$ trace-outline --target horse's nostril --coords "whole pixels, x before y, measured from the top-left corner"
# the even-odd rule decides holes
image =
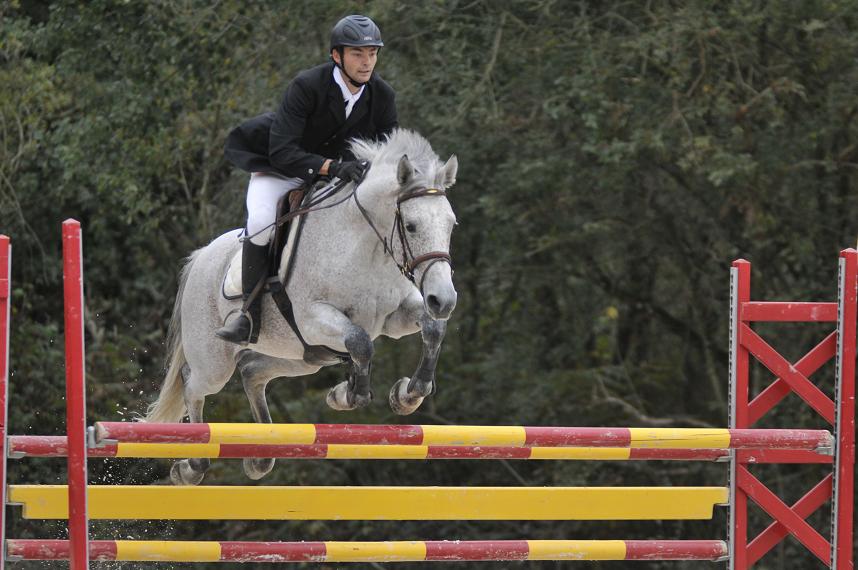
[[[427,299],[428,304],[431,309],[436,310],[440,309],[441,305],[440,301],[438,300],[437,296],[433,295],[429,295]]]

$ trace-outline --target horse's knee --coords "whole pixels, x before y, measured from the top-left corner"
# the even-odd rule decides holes
[[[262,368],[259,355],[250,350],[242,350],[237,354],[236,361],[236,365],[243,382],[247,382],[253,378],[261,372]]]
[[[360,327],[355,326],[346,334],[344,344],[352,359],[362,367],[368,366],[372,359],[374,352],[374,347],[371,339],[367,332]]]
[[[251,399],[258,397],[260,391],[264,394],[265,387],[271,376],[266,367],[264,362],[259,358],[249,355],[250,356],[240,357],[237,365],[243,386],[246,393]]]
[[[245,390],[249,394],[254,390],[259,383],[260,372],[259,367],[252,363],[239,367],[240,377]]]
[[[424,317],[421,328],[421,334],[423,341],[426,345],[434,347],[440,345],[445,335],[447,326],[445,321],[436,320],[428,317]]]

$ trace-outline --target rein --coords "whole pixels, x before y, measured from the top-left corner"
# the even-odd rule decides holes
[[[308,190],[308,199],[306,204],[299,208],[288,212],[278,218],[273,222],[251,235],[245,235],[241,237],[241,241],[248,240],[268,230],[273,227],[278,227],[283,225],[294,218],[313,212],[322,210],[334,207],[348,200],[356,189],[356,185],[348,195],[337,201],[323,206],[319,205],[336,194],[348,184],[349,180],[340,180],[335,184],[331,183],[319,190],[318,195],[313,195],[311,187]]]
[[[416,286],[422,295],[424,282],[429,270],[435,263],[446,262],[452,266],[452,260],[449,252],[439,251],[434,251],[415,257],[408,241],[401,210],[401,203],[416,198],[427,196],[446,197],[446,193],[443,189],[433,188],[421,188],[403,193],[397,198],[395,219],[389,239],[383,237],[371,219],[367,211],[360,202],[355,188],[352,195],[359,210],[382,244],[386,254],[388,254],[403,276]],[[402,250],[402,261],[397,260],[392,248],[395,233],[397,233]],[[419,285],[415,281],[414,271],[422,264],[427,261],[431,263],[423,272]]]

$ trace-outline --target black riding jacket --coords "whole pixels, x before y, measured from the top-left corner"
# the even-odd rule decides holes
[[[394,90],[377,73],[373,74],[348,118],[345,117],[345,104],[341,90],[333,78],[334,62],[328,62],[300,73],[289,85],[278,109],[250,119],[231,131],[226,139],[225,158],[238,167],[249,172],[275,172],[291,177],[299,177],[309,182],[316,178],[325,160],[341,158],[347,160],[355,158],[346,148],[348,140],[353,138],[376,139],[391,132],[398,124]]]

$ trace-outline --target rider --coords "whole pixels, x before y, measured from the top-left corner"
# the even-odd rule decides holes
[[[289,85],[278,109],[245,122],[230,133],[225,146],[225,157],[241,169],[251,172],[246,201],[248,216],[242,250],[242,287],[245,304],[267,269],[268,252],[279,199],[290,191],[324,176],[359,182],[363,178],[365,166],[346,147],[350,138],[376,139],[390,133],[398,124],[394,92],[390,85],[373,72],[383,43],[379,28],[369,17],[350,15],[340,20],[331,32],[330,53],[332,61],[301,72]],[[256,295],[247,309],[215,331],[218,337],[234,343],[256,342],[261,315],[261,295]]]

